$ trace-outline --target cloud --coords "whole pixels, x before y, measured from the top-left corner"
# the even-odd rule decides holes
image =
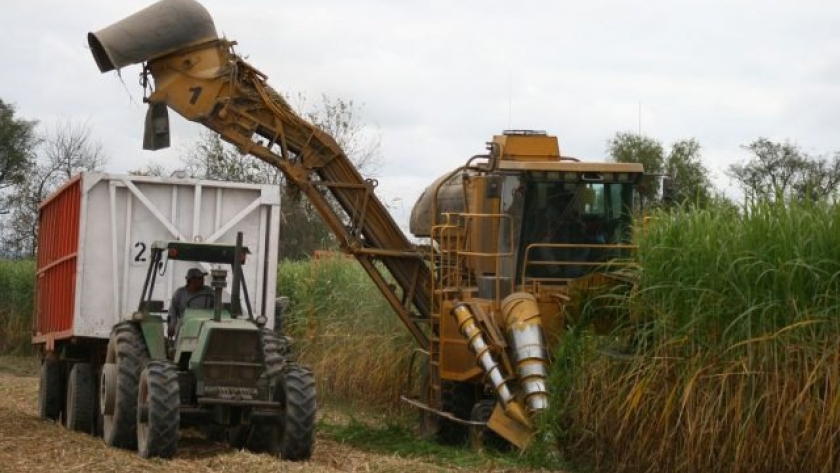
[[[237,50],[267,75],[274,89],[292,94],[303,93],[315,101],[322,93],[363,103],[365,118],[381,129],[384,162],[379,187],[407,203],[436,177],[484,150],[484,143],[506,128],[538,128],[559,136],[564,153],[590,159],[602,159],[608,139],[618,131],[641,131],[667,143],[694,136],[703,145],[708,166],[720,172],[741,155],[740,147],[760,136],[789,138],[826,152],[837,149],[840,59],[840,3],[827,1],[701,1],[675,0],[582,2],[420,1],[296,2],[205,0],[220,32],[239,42]],[[0,32],[0,54],[5,59],[0,85],[3,100],[15,102],[21,115],[47,123],[59,119],[87,119],[107,150],[114,172],[137,168],[149,159],[176,163],[178,148],[155,154],[139,149],[145,110],[137,81],[138,67],[124,69],[121,75],[100,75],[86,48],[86,33],[103,27],[151,3],[139,0],[62,2],[31,0],[5,3]],[[176,146],[191,142],[201,127],[174,118],[173,139]]]

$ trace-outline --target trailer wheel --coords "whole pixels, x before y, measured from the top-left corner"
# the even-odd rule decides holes
[[[140,375],[137,403],[137,435],[138,451],[143,458],[151,458],[155,457],[167,459],[172,458],[177,451],[180,422],[180,392],[177,369],[172,363],[165,361],[150,361]]]
[[[485,449],[497,451],[509,451],[512,445],[498,434],[486,426],[471,425],[469,429],[470,445],[475,450],[480,450]],[[492,399],[482,399],[474,405],[471,413],[470,420],[484,423],[488,422],[495,408],[496,401]]]
[[[103,379],[101,391],[103,421],[103,437],[107,445],[132,450],[137,448],[137,412],[138,382],[140,374],[148,359],[147,351],[139,327],[132,323],[126,322],[117,325],[113,328],[108,347],[107,360],[113,360],[114,368],[103,367]],[[107,409],[109,399],[113,404],[113,411],[109,413]],[[112,380],[105,379],[105,374],[110,372],[114,375]]]
[[[63,399],[63,392],[61,378],[61,366],[59,362],[54,360],[44,360],[41,365],[39,389],[38,407],[39,417],[46,420],[56,421],[60,418]]]
[[[95,383],[92,365],[88,363],[75,363],[71,369],[68,377],[65,410],[65,425],[69,430],[88,433],[93,433],[94,421]]]

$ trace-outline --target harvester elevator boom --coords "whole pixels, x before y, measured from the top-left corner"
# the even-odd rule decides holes
[[[145,85],[150,89],[149,76],[154,79],[154,88],[145,100],[150,104],[144,145],[148,150],[168,146],[167,106],[189,120],[203,124],[245,153],[250,154],[279,169],[288,181],[306,196],[337,238],[340,247],[356,257],[422,348],[427,348],[429,341],[422,327],[430,319],[430,271],[374,192],[376,181],[363,178],[333,138],[297,115],[285,100],[267,84],[265,75],[234,53],[234,43],[218,37],[211,19],[204,8],[192,0],[164,0],[100,31],[88,34],[88,40],[100,70],[104,72],[132,64],[145,63],[143,74]]]

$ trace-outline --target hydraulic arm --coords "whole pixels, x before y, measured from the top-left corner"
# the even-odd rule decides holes
[[[422,347],[428,347],[428,338],[421,325],[430,320],[430,271],[374,192],[376,182],[362,177],[333,138],[297,115],[283,98],[266,83],[266,76],[234,53],[234,43],[217,37],[212,21],[202,6],[190,0],[165,0],[88,37],[93,54],[102,72],[137,63],[145,63],[142,82],[151,92],[145,100],[150,104],[144,146],[152,150],[169,145],[166,107],[213,130],[244,153],[250,154],[280,169],[288,181],[303,192],[335,235],[342,248],[355,256]],[[178,23],[178,27],[168,28],[167,23]]]

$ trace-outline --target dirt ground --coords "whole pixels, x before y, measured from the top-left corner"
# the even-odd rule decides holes
[[[37,397],[38,385],[37,360],[0,358],[0,472],[40,472],[61,473],[94,471],[101,472],[164,472],[168,473],[219,472],[429,472],[468,471],[463,468],[442,466],[425,460],[362,451],[318,435],[312,460],[304,463],[284,462],[268,455],[257,455],[232,449],[224,444],[210,442],[190,432],[183,433],[179,443],[179,451],[174,459],[167,461],[142,459],[135,453],[107,447],[101,439],[84,434],[67,431],[62,426],[42,420],[37,415]],[[489,466],[481,471],[517,471]],[[329,410],[321,409],[320,415],[330,415]]]

